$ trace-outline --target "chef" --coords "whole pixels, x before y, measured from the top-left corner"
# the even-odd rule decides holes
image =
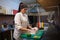
[[[22,40],[19,36],[23,33],[30,32],[31,31],[30,28],[31,30],[31,26],[29,24],[28,17],[26,13],[27,9],[27,5],[23,3],[20,3],[19,6],[18,12],[15,16],[14,21],[15,25],[14,32],[14,36],[13,36],[15,40]],[[30,29],[26,28],[29,27]]]

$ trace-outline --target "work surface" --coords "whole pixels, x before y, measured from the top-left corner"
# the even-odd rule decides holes
[[[21,34],[21,36],[19,37],[24,38],[30,40],[30,39],[33,40],[40,40],[42,37],[44,33],[44,30],[39,30],[35,33],[37,34],[27,34],[29,33]]]

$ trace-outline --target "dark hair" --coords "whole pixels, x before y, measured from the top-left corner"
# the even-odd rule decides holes
[[[18,13],[19,12],[21,11],[21,9],[26,8],[27,8],[29,7],[25,4],[21,2],[19,5]]]

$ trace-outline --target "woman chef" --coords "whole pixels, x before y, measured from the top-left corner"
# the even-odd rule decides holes
[[[26,31],[30,32],[31,31],[30,28],[31,30],[31,26],[29,26],[28,17],[26,14],[27,9],[27,5],[23,3],[20,3],[18,12],[15,16],[14,20],[15,24],[14,35],[15,36],[13,36],[15,40],[22,40],[22,39],[18,37],[23,33],[28,32]],[[26,28],[29,27],[30,29]]]

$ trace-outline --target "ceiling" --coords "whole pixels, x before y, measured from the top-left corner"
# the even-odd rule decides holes
[[[52,10],[56,10],[55,9],[58,4],[60,4],[60,0],[37,0],[38,3],[44,8],[48,11]]]
[[[19,0],[28,4],[37,3],[38,3],[47,11],[57,10],[54,8],[58,8],[56,7],[59,3],[60,5],[60,0]]]

